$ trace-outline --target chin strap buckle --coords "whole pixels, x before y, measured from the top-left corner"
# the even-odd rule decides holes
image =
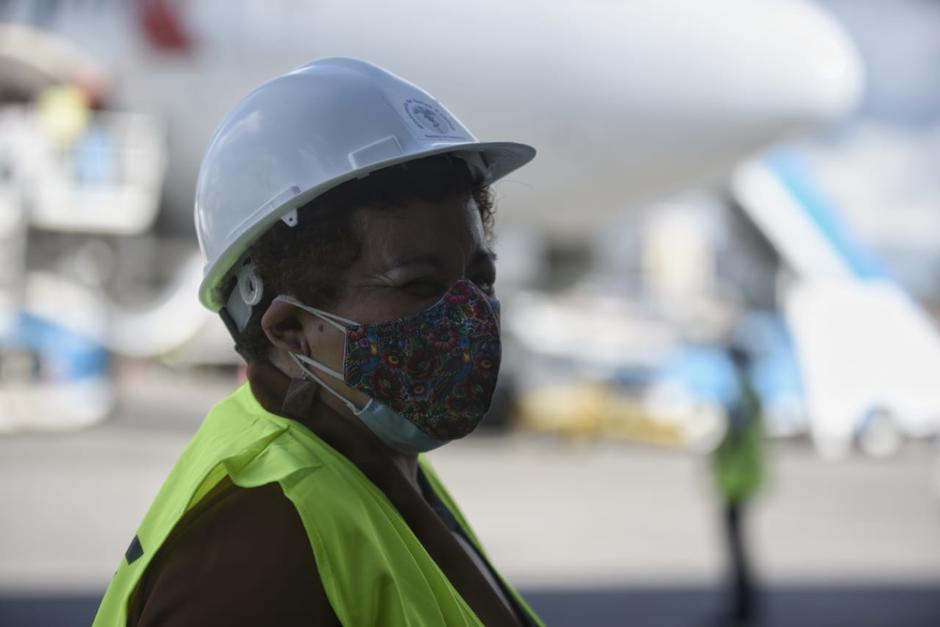
[[[264,291],[264,285],[254,263],[248,258],[240,265],[236,277],[236,284],[229,294],[226,304],[219,313],[231,335],[235,338],[243,331],[251,317],[253,306],[261,301]]]

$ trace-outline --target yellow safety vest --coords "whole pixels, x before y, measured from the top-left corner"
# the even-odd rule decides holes
[[[737,503],[750,499],[760,490],[764,481],[763,446],[764,434],[761,415],[762,411],[759,398],[747,380],[740,379],[741,391],[737,406],[731,410],[742,412],[743,424],[729,426],[725,436],[714,452],[714,477],[718,488],[725,500]]]
[[[265,411],[245,383],[211,411],[169,475],[137,531],[130,563],[124,558],[99,607],[93,627],[126,626],[128,602],[149,563],[178,521],[227,475],[235,485],[248,489],[276,482],[297,509],[307,533],[326,596],[342,625],[395,627],[483,625],[424,548],[390,501],[356,466],[301,424]],[[477,549],[483,554],[479,541],[425,459],[418,460],[434,491],[455,517]],[[513,588],[503,581],[517,602],[537,626],[542,623]]]

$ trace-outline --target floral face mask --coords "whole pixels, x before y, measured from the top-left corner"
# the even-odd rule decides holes
[[[395,448],[411,452],[429,449],[472,432],[488,410],[495,387],[501,356],[498,300],[484,293],[469,280],[460,279],[434,305],[412,316],[374,324],[361,324],[306,305],[288,296],[279,296],[275,299],[294,305],[345,332],[345,350],[342,374],[305,355],[292,353],[292,357],[305,373],[339,398],[368,425],[367,416],[376,416],[374,402],[385,407],[382,430],[372,429]],[[357,408],[322,381],[310,368],[327,373],[371,397],[365,407]],[[391,443],[388,435],[390,413],[411,424],[392,425]]]

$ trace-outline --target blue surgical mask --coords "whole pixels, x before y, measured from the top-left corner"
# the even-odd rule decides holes
[[[372,399],[359,414],[358,418],[381,440],[392,449],[405,454],[416,454],[429,451],[446,444],[449,440],[441,439],[425,434],[412,422],[385,405]]]

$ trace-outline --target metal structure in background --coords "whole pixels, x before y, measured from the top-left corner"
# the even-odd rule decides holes
[[[59,37],[17,26],[0,25],[0,63],[6,99],[0,108],[0,202],[2,206],[3,274],[0,283],[0,402],[4,409],[0,418],[0,432],[75,428],[101,421],[114,406],[114,394],[109,352],[133,315],[115,317],[103,290],[119,259],[117,241],[143,235],[153,228],[159,208],[166,161],[165,132],[158,120],[151,115],[95,110],[100,68]],[[142,343],[139,335],[124,343],[129,348]]]

